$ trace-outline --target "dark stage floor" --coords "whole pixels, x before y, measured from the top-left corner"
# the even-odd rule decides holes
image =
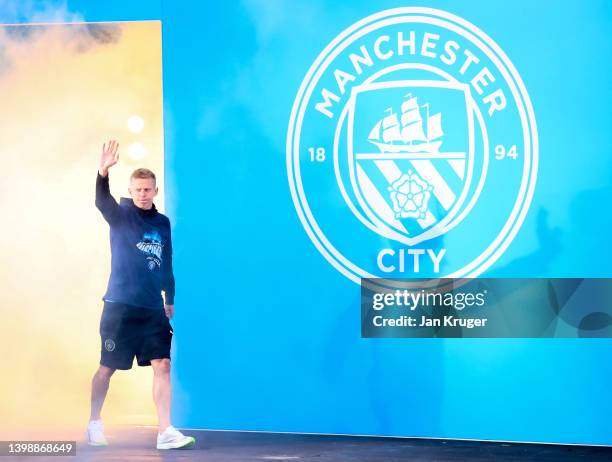
[[[111,446],[104,448],[89,447],[82,441],[77,441],[77,457],[0,457],[0,462],[10,460],[23,461],[60,460],[79,461],[187,461],[196,460],[222,462],[253,461],[313,461],[317,462],[344,461],[392,462],[399,461],[424,462],[515,461],[561,462],[570,461],[612,461],[612,448],[523,444],[469,442],[461,441],[307,435],[208,431],[183,431],[189,435],[195,436],[197,440],[195,448],[189,450],[159,451],[155,449],[156,428],[138,427],[109,428],[106,433]]]

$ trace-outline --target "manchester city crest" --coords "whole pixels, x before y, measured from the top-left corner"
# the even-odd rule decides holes
[[[107,351],[111,352],[115,350],[115,348],[116,344],[115,344],[114,340],[110,339],[106,339],[104,342],[104,346]]]
[[[469,22],[443,11],[424,8],[398,8],[371,15],[346,29],[324,49],[307,73],[295,99],[287,137],[287,168],[293,201],[306,232],[320,253],[340,272],[357,283],[362,278],[411,278],[476,277],[492,265],[503,253],[519,230],[532,198],[537,170],[537,133],[533,111],[525,86],[508,57],[492,39]]]

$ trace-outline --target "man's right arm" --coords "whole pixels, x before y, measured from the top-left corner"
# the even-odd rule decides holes
[[[113,224],[119,219],[120,209],[118,204],[111,194],[110,192],[108,172],[105,177],[98,171],[96,182],[96,187],[95,204],[102,214],[105,219],[109,224]]]
[[[103,145],[102,153],[96,183],[96,195],[95,204],[109,224],[112,224],[119,219],[120,207],[112,196],[110,192],[108,172],[111,167],[117,163],[119,158],[118,143],[113,140],[108,143]]]

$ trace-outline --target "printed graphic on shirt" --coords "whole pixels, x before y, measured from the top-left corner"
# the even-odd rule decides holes
[[[142,240],[136,244],[137,248],[146,255],[147,268],[151,271],[161,267],[163,246],[160,234],[156,230],[144,233]]]

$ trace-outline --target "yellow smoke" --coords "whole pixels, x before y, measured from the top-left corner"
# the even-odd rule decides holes
[[[116,198],[127,194],[128,178],[133,168],[146,167],[156,172],[161,192],[155,203],[163,211],[163,136],[162,111],[161,24],[153,21],[99,25],[90,30],[87,26],[71,24],[37,27],[24,25],[0,27],[0,206],[3,220],[0,242],[2,292],[0,304],[2,317],[0,341],[4,362],[0,391],[0,427],[25,428],[85,425],[89,414],[90,381],[99,361],[98,323],[110,267],[108,226],[94,206],[94,183],[102,142],[112,138],[119,140],[122,156],[119,164],[111,170],[111,189]],[[103,415],[107,422],[155,424],[155,411],[151,398],[151,370],[134,366],[136,370],[115,373]],[[141,162],[130,161],[126,148],[133,142],[141,142],[149,152]],[[127,119],[137,114],[145,120],[144,130],[136,135],[128,131]]]

